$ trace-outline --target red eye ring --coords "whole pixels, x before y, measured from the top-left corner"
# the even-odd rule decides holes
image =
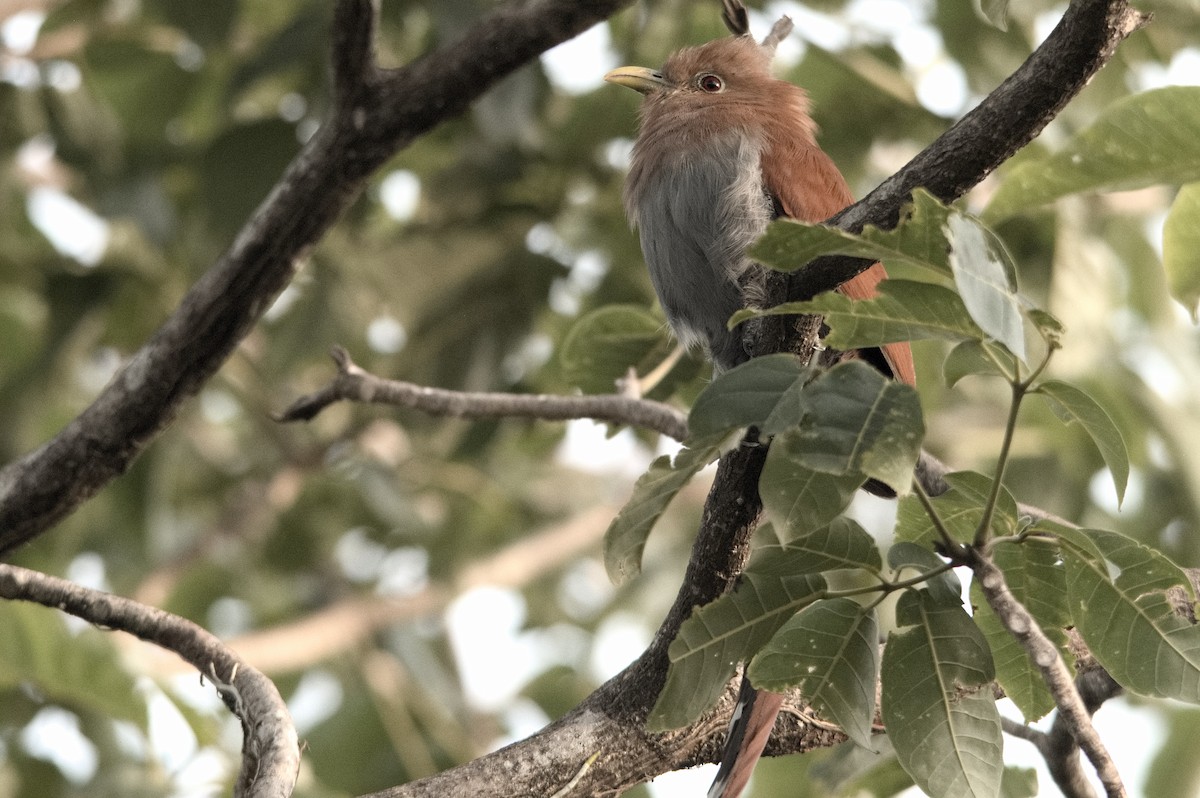
[[[724,84],[721,78],[714,74],[703,74],[697,80],[697,86],[703,91],[710,93],[720,93],[724,88]]]

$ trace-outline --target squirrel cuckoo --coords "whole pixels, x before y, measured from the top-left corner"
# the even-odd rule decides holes
[[[747,12],[740,0],[724,0],[724,20],[734,35],[673,53],[660,70],[624,66],[605,75],[607,81],[642,92],[641,122],[624,196],[628,218],[637,229],[652,281],[673,332],[686,345],[703,344],[718,369],[728,369],[748,359],[740,330],[728,331],[726,323],[734,311],[763,301],[764,269],[745,254],[774,218],[784,217],[820,223],[854,202],[847,183],[829,157],[818,147],[805,91],[771,76],[769,66],[776,44],[791,32],[792,22],[784,16],[760,45],[750,36]],[[740,794],[771,733],[784,696],[756,690],[744,679],[719,770],[709,798],[732,798]],[[895,343],[861,355],[897,379],[913,385],[916,376],[908,343]],[[838,288],[853,299],[871,298],[886,273],[878,262]]]

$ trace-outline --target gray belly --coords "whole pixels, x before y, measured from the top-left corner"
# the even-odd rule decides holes
[[[642,248],[654,287],[673,331],[685,345],[704,344],[718,368],[727,369],[747,359],[740,327],[732,331],[725,329],[730,316],[748,303],[761,283],[761,268],[745,257],[745,250],[762,234],[771,217],[771,202],[763,190],[759,161],[761,147],[755,141],[740,138],[714,143],[705,154],[695,152],[644,176],[636,192],[629,197],[631,215],[639,229]]]

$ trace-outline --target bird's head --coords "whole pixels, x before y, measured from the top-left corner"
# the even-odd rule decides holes
[[[633,89],[645,96],[642,113],[644,126],[671,120],[672,126],[708,126],[708,122],[724,124],[739,119],[767,119],[783,107],[808,106],[802,93],[797,87],[772,77],[770,66],[776,45],[791,29],[791,22],[785,16],[772,30],[767,39],[759,43],[746,33],[723,38],[680,50],[670,56],[660,69],[632,66],[620,67],[605,75],[605,81]]]
[[[660,70],[631,66],[621,67],[610,72],[605,77],[606,81],[636,90],[652,101],[667,101],[675,103],[704,104],[717,103],[756,91],[773,80],[769,70],[770,53],[748,36],[736,36],[716,40],[694,47],[685,48],[671,55]]]

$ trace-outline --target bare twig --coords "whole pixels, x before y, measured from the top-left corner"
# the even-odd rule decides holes
[[[178,654],[214,683],[227,706],[241,719],[244,733],[242,763],[234,795],[285,798],[292,793],[300,761],[298,739],[286,706],[271,680],[249,666],[213,635],[190,621],[130,599],[87,588],[25,568],[0,563],[0,598],[33,602],[70,613],[100,627],[124,631]]]
[[[681,442],[687,435],[687,419],[684,413],[661,402],[618,395],[578,396],[537,395],[452,391],[381,378],[364,371],[353,362],[344,348],[334,347],[331,354],[339,369],[335,379],[323,388],[296,401],[277,417],[281,421],[310,420],[332,403],[345,400],[392,405],[417,409],[434,415],[467,418],[508,418],[517,417],[547,420],[567,420],[587,418],[654,430]]]

